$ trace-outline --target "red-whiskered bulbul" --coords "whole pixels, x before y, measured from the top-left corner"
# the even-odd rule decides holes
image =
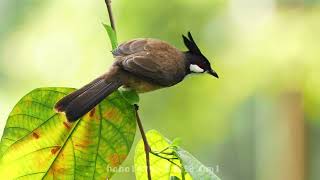
[[[58,112],[65,112],[67,119],[71,122],[75,121],[84,115],[92,109],[105,98],[110,94],[115,91],[121,86],[134,90],[139,93],[151,91],[162,88],[172,86],[182,81],[188,74],[195,73],[208,73],[215,77],[218,77],[217,73],[212,69],[210,63],[197,46],[190,32],[189,32],[187,37],[183,35],[183,40],[189,51],[183,52],[172,46],[166,42],[160,40],[147,38],[134,39],[120,45],[112,52],[116,60],[111,67],[109,71],[94,80],[90,83],[66,96],[56,103],[55,108]]]

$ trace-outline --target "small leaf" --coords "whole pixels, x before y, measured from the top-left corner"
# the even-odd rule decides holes
[[[176,147],[180,146],[182,142],[181,138],[175,138],[172,142],[171,146]]]
[[[152,154],[150,154],[151,173],[152,179],[161,180],[167,180],[174,176],[178,177],[178,178],[182,179],[181,174],[181,169],[175,165],[164,159],[158,157]],[[141,180],[147,180],[146,161],[144,147],[143,142],[144,141],[140,140],[136,147],[134,161],[136,179]],[[165,149],[170,146],[171,142],[164,138],[161,134],[154,130],[150,130],[146,135],[149,143],[153,151],[155,151],[159,152]],[[191,180],[192,178],[187,174],[185,178],[187,180]],[[179,165],[181,165],[178,160],[172,160]],[[167,156],[170,157],[174,157],[172,156]],[[168,151],[164,151],[169,152],[169,148]]]
[[[61,113],[57,114],[53,109],[54,104],[61,98],[74,90],[70,88],[40,88],[29,93],[20,100],[9,115],[0,144],[0,179],[19,179],[20,177],[31,179],[103,179],[109,178],[115,173],[111,169],[119,166],[126,158],[131,148],[134,138],[136,129],[135,118],[135,110],[133,106],[127,103],[118,92],[113,93],[82,118],[74,123],[67,122],[65,115]]]
[[[179,147],[169,148],[167,147],[172,147],[172,143],[158,132],[154,130],[150,130],[146,135],[152,150],[155,152],[160,152],[165,149],[167,149],[164,153],[172,153],[173,151],[174,156],[165,156],[168,157],[176,157],[180,159],[172,161],[183,168],[180,168],[168,161],[159,157],[150,154],[151,174],[153,179],[165,180],[175,177],[188,180],[190,179],[199,180],[197,179],[210,180],[220,180],[211,170],[202,164],[189,153],[181,148]],[[135,158],[136,178],[140,180],[147,179],[146,164],[144,148],[142,140],[141,139],[136,148]],[[184,179],[181,174],[184,174],[184,169],[186,172]]]
[[[180,159],[182,164],[186,171],[190,174],[193,179],[197,179],[214,180],[220,180],[213,172],[213,170],[205,166],[199,161],[195,158],[188,152],[180,148],[177,148],[175,151],[177,155]]]
[[[119,89],[121,90],[119,90],[120,94],[124,97],[123,98],[127,100],[129,104],[134,105],[134,104],[138,104],[139,100],[140,100],[139,96],[136,91],[132,90]]]
[[[112,50],[116,49],[118,45],[117,37],[116,33],[111,26],[107,25],[103,23],[102,23],[104,27],[107,32],[112,46]]]

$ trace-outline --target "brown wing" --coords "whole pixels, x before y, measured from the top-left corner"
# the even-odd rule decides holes
[[[184,78],[185,74],[185,62],[183,58],[183,54],[178,50],[172,46],[165,42],[159,40],[151,39],[136,39],[123,44],[119,46],[119,47],[114,53],[119,63],[118,64],[125,70],[135,75],[146,79],[152,82],[159,84],[163,86],[170,86],[175,84],[179,82]]]
[[[142,38],[140,39],[135,39],[121,44],[112,52],[115,57],[119,56],[123,56],[130,55],[135,53],[140,52],[144,50],[145,46],[147,43],[147,39],[142,39]]]

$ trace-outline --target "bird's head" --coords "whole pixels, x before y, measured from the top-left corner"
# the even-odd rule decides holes
[[[188,49],[187,53],[186,51],[186,56],[189,64],[188,71],[191,73],[208,73],[213,76],[217,78],[219,78],[218,74],[211,68],[211,65],[207,58],[203,55],[198,47],[195,42],[190,32],[188,32],[188,38],[182,34],[184,43]]]

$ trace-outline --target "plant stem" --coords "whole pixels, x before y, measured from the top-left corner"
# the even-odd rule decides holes
[[[147,172],[148,176],[148,180],[151,180],[150,160],[150,155],[151,149],[148,143],[143,126],[138,113],[139,106],[137,105],[135,105],[136,113],[136,117],[138,126],[144,143],[144,147],[146,156]],[[105,0],[105,3],[107,7],[108,11],[109,18],[112,29],[116,32],[115,23],[112,11],[111,2],[111,0]]]
[[[111,0],[105,0],[105,3],[107,7],[108,11],[109,18],[111,26],[116,33],[115,23],[112,11],[111,2]]]
[[[175,165],[181,169],[183,168],[174,162],[172,161],[175,160],[180,159],[178,158],[168,158],[160,155],[151,151],[151,155],[152,153],[153,155],[168,161],[174,165]]]
[[[147,172],[148,180],[151,180],[151,176],[150,163],[150,159],[149,155],[150,157],[151,148],[149,144],[148,143],[147,138],[145,134],[145,132],[143,128],[143,126],[138,113],[139,106],[137,105],[135,105],[136,111],[136,117],[138,126],[143,140],[144,146],[146,157]]]

